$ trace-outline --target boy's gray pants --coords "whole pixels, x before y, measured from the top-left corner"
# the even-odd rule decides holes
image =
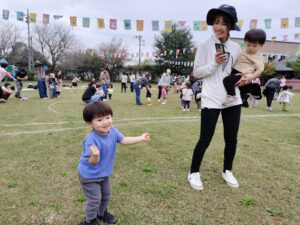
[[[79,174],[79,179],[83,190],[86,197],[86,212],[85,214],[86,218],[86,222],[90,222],[98,216],[103,216],[105,211],[106,211],[108,206],[111,194],[112,189],[111,188],[110,178],[106,177],[98,179],[86,179],[82,177]]]

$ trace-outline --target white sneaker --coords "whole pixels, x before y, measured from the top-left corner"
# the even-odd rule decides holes
[[[203,190],[203,185],[201,181],[200,174],[199,172],[196,172],[192,173],[191,174],[189,173],[188,177],[188,181],[193,189],[198,190]]]
[[[226,173],[222,172],[222,177],[227,184],[231,187],[234,188],[238,188],[239,186],[239,184],[235,177],[233,175],[231,171],[227,170],[224,172]]]
[[[236,96],[232,96],[228,95],[224,103],[222,104],[225,106],[230,106],[238,100],[237,96],[235,95]]]

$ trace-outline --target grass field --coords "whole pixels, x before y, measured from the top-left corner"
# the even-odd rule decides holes
[[[300,223],[300,92],[296,93],[288,112],[283,113],[278,102],[273,102],[273,113],[265,112],[265,99],[261,100],[258,108],[243,109],[239,137],[238,149],[234,164],[234,173],[240,184],[240,188],[232,189],[223,182],[221,178],[224,145],[222,123],[218,122],[216,132],[202,164],[201,171],[204,190],[199,193],[190,188],[187,179],[192,153],[199,136],[199,113],[193,103],[191,112],[180,112],[179,97],[172,90],[166,105],[158,104],[155,98],[151,107],[144,106],[140,107],[134,105],[134,93],[120,94],[120,84],[115,84],[113,99],[110,103],[114,111],[114,124],[125,136],[134,136],[148,131],[151,136],[151,142],[128,146],[119,145],[112,179],[113,193],[110,205],[110,211],[119,218],[118,224],[125,225],[195,225],[224,224],[229,225],[278,224],[295,225]],[[81,101],[82,88],[64,90],[59,99],[39,100],[37,91],[23,91],[23,95],[29,96],[29,101],[18,101],[12,96],[7,103],[0,105],[0,147],[0,225],[78,225],[84,216],[85,199],[79,183],[76,168],[81,152],[81,142],[89,131],[82,118],[82,112],[84,105]],[[141,96],[144,101],[144,89]],[[158,95],[154,88],[154,96]]]

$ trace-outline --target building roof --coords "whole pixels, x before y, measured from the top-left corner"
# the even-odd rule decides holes
[[[275,68],[275,71],[294,71],[293,69],[286,66],[287,64],[287,62],[294,62],[298,59],[297,58],[296,56],[292,56],[290,57],[289,57],[283,60],[278,62]]]

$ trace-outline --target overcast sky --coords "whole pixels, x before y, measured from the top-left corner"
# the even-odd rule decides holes
[[[230,0],[226,1],[206,0],[119,0],[44,0],[40,1],[32,0],[0,0],[1,17],[0,22],[3,22],[2,15],[2,9],[10,10],[10,22],[14,22],[20,24],[26,24],[16,21],[15,15],[17,10],[26,12],[27,9],[38,14],[38,23],[42,23],[42,14],[50,14],[50,23],[54,20],[52,15],[63,15],[62,22],[69,26],[69,16],[77,16],[77,27],[73,28],[73,31],[84,47],[94,47],[104,41],[110,40],[114,37],[118,39],[122,37],[124,44],[128,47],[131,52],[138,52],[138,40],[134,37],[141,34],[145,42],[142,51],[145,52],[154,50],[153,45],[155,35],[159,35],[160,32],[152,31],[151,24],[151,20],[159,20],[160,29],[163,29],[165,19],[174,21],[183,20],[187,21],[187,25],[192,26],[193,21],[202,21],[206,20],[206,15],[209,9],[217,7],[225,3],[235,6],[239,19],[244,19],[244,24],[241,32],[231,32],[231,37],[243,37],[245,32],[249,29],[249,24],[251,19],[258,19],[258,27],[264,29],[264,19],[272,18],[272,28],[266,31],[268,40],[275,36],[277,41],[283,41],[283,35],[288,35],[288,41],[296,42],[300,42],[300,40],[294,40],[294,33],[300,33],[300,28],[295,28],[295,17],[300,17],[300,0]],[[196,44],[205,40],[212,34],[210,26],[208,31],[193,31],[193,40]],[[106,29],[97,29],[96,18],[106,18]],[[118,19],[118,26],[117,30],[109,30],[108,19]],[[132,19],[132,31],[124,31],[123,19]],[[289,29],[280,29],[280,18],[289,18]],[[136,20],[144,20],[144,31],[140,32],[136,32]],[[82,28],[82,17],[90,17],[91,23],[90,28]]]

